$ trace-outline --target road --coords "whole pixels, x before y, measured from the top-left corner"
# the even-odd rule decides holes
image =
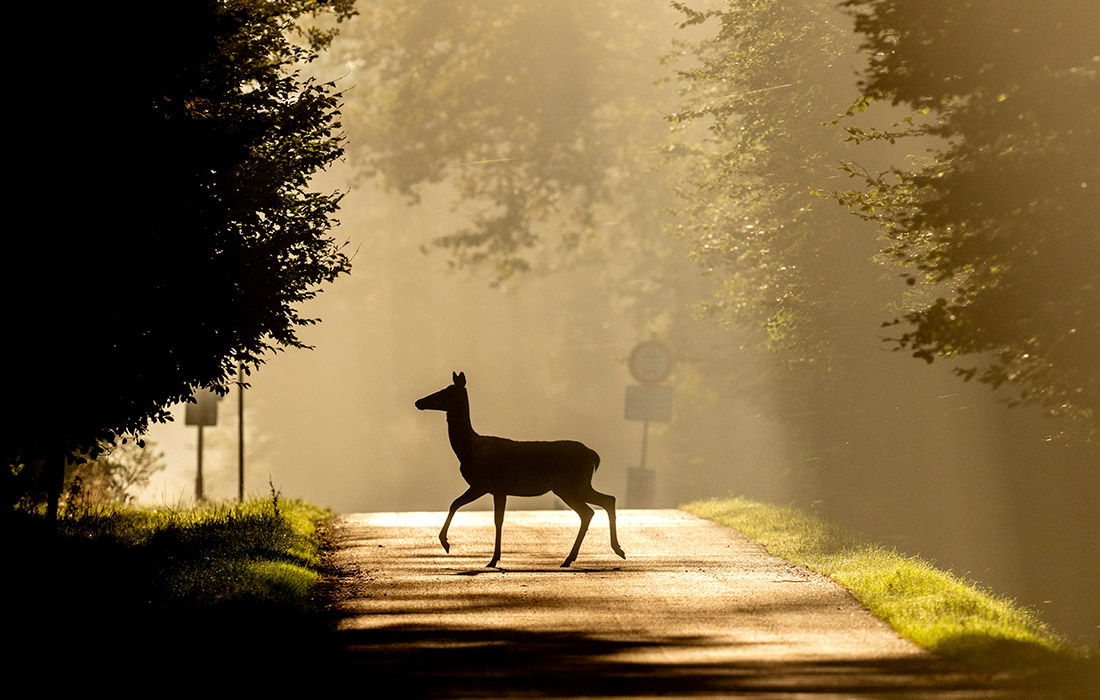
[[[499,568],[484,568],[492,554],[493,530],[491,511],[460,511],[450,529],[451,552],[445,553],[436,538],[444,513],[343,514],[336,522],[334,609],[342,673],[391,697],[586,697],[921,698],[1018,698],[940,664],[868,612],[843,588],[823,577],[768,554],[761,546],[737,532],[676,510],[621,510],[618,531],[628,559],[619,559],[609,548],[606,516],[599,510],[575,564],[566,570],[559,567],[574,539],[579,520],[572,511],[507,511]]]

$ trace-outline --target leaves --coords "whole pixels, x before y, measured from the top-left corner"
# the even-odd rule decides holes
[[[860,306],[867,295],[863,274],[847,274],[867,262],[871,252],[841,213],[816,196],[831,178],[847,147],[825,123],[827,116],[862,111],[866,102],[852,99],[853,83],[844,59],[856,46],[837,13],[823,12],[817,3],[764,1],[726,4],[724,9],[698,13],[678,4],[691,26],[708,21],[709,34],[681,43],[680,62],[690,66],[680,71],[682,107],[668,120],[680,128],[689,145],[668,148],[669,156],[684,162],[689,173],[679,192],[677,233],[691,245],[693,259],[710,275],[720,278],[708,313],[722,321],[747,328],[788,362],[829,362],[841,348],[834,326]]]
[[[320,285],[348,271],[348,258],[328,233],[341,195],[311,192],[309,179],[343,153],[338,93],[333,86],[302,77],[300,67],[331,41],[332,31],[315,24],[323,17],[339,20],[352,15],[351,1],[162,0],[72,12],[74,52],[101,58],[112,77],[74,81],[62,113],[81,115],[63,126],[76,151],[68,160],[65,212],[50,220],[63,244],[35,250],[29,258],[40,263],[21,272],[16,287],[22,289],[15,323],[21,373],[14,390],[25,406],[3,447],[3,458],[13,463],[59,452],[94,454],[120,434],[140,434],[150,422],[168,420],[168,405],[186,400],[197,387],[224,387],[234,380],[239,362],[257,367],[267,350],[302,346],[295,329],[312,321],[299,317],[297,306],[315,295]]]
[[[443,229],[432,247],[448,251],[455,266],[485,269],[497,283],[539,267],[539,258],[554,257],[553,267],[597,238],[602,221],[635,217],[643,209],[651,221],[654,203],[643,200],[651,165],[648,160],[665,130],[658,111],[658,54],[669,30],[662,23],[670,14],[665,7],[639,12],[635,3],[619,0],[604,3],[462,0],[441,4],[432,0],[360,3],[361,16],[344,36],[339,60],[352,71],[348,78],[358,86],[345,113],[358,136],[350,146],[350,161],[382,187],[418,205],[426,193],[449,201],[456,223]]]
[[[1009,402],[1042,405],[1050,412],[1077,419],[1086,435],[1100,431],[1100,239],[1100,167],[1094,155],[1100,150],[1100,36],[1096,33],[1095,3],[1061,0],[1039,10],[1030,3],[901,4],[882,0],[851,0],[844,4],[853,12],[871,60],[864,84],[865,97],[911,106],[917,117],[932,116],[926,126],[891,135],[897,138],[932,135],[942,137],[928,160],[892,173],[891,182],[864,176],[865,186],[841,197],[860,216],[875,220],[895,243],[889,251],[895,259],[924,273],[909,280],[950,287],[952,297],[915,310],[905,318],[912,328],[896,342],[930,363],[935,357],[968,354],[979,358],[977,367],[961,372],[997,388],[1011,388]],[[849,129],[858,142],[881,137],[878,133]]]

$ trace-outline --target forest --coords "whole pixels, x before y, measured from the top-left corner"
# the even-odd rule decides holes
[[[249,442],[254,474],[340,510],[444,509],[458,479],[442,426],[416,415],[411,403],[459,370],[469,377],[474,426],[530,439],[574,437],[601,448],[602,474],[618,493],[637,457],[640,426],[622,421],[625,360],[635,342],[657,338],[673,356],[673,420],[653,427],[650,447],[660,507],[727,493],[804,507],[1003,590],[1082,637],[1100,636],[1095,540],[1100,528],[1100,19],[1092,0],[929,3],[901,0],[670,2],[540,0],[196,2],[187,18],[164,2],[150,5],[148,21],[173,28],[149,43],[141,94],[121,120],[102,115],[109,135],[139,123],[145,137],[121,152],[98,154],[139,173],[137,214],[61,256],[56,274],[72,299],[60,324],[37,321],[58,309],[28,305],[16,395],[35,397],[3,448],[10,464],[90,455],[123,434],[146,435],[163,447],[194,439],[170,415],[196,388],[213,387],[229,401],[240,371],[249,373]],[[234,426],[212,433],[212,489],[228,488]],[[193,452],[174,462],[157,495],[171,497],[193,468]],[[82,215],[102,213],[106,182],[81,194]],[[54,409],[71,395],[105,397],[79,412]],[[89,286],[70,282],[89,262],[110,273]],[[79,328],[79,362],[57,353]],[[30,276],[28,298],[39,299],[50,281]],[[35,392],[30,382],[47,372],[56,390]],[[145,242],[153,237],[169,246],[150,262]]]
[[[675,416],[654,438],[660,505],[726,492],[808,506],[908,551],[918,551],[1020,597],[1084,634],[1095,635],[1100,615],[1088,592],[1100,566],[1088,543],[1098,529],[1097,360],[1100,355],[1100,89],[1100,46],[1094,5],[1068,0],[1040,9],[1030,3],[978,1],[935,5],[898,1],[673,3],[469,2],[440,7],[431,2],[359,3],[357,16],[325,59],[347,86],[348,168],[392,209],[373,220],[382,228],[397,215],[431,262],[513,299],[498,317],[487,301],[461,300],[434,286],[405,286],[392,303],[404,315],[418,290],[428,298],[418,332],[434,362],[440,346],[477,364],[478,375],[508,386],[483,409],[493,424],[532,432],[526,410],[510,424],[536,374],[553,409],[534,414],[547,433],[603,424],[621,400],[622,365],[633,341],[657,337],[674,355]],[[634,433],[620,430],[615,455],[624,467],[638,458]],[[413,431],[405,457],[434,434],[396,420],[389,433]],[[616,352],[620,373],[611,381],[596,364]],[[470,302],[486,314],[480,325],[463,314]],[[428,388],[453,369],[444,358]],[[429,459],[447,464],[443,448]]]

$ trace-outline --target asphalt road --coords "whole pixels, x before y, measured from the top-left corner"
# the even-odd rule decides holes
[[[333,589],[339,674],[382,697],[638,697],[867,698],[1019,698],[995,687],[991,680],[956,672],[926,654],[864,609],[846,590],[827,579],[775,557],[740,533],[675,510],[621,510],[618,533],[628,559],[619,559],[609,548],[606,516],[598,510],[576,563],[566,570],[559,567],[574,539],[579,520],[572,511],[508,511],[499,568],[486,568],[494,544],[491,511],[460,511],[450,529],[451,552],[445,553],[436,538],[445,513],[344,514],[335,522],[336,574]]]

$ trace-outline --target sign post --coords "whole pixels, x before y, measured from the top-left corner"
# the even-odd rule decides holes
[[[217,424],[217,403],[219,398],[213,391],[206,390],[195,393],[195,403],[186,404],[185,419],[185,425],[194,425],[198,426],[197,449],[197,469],[195,487],[195,496],[196,502],[202,502],[204,498],[203,463],[203,426],[212,426]]]
[[[243,362],[238,362],[238,499],[242,504],[244,500],[245,467],[244,444],[244,367]]]
[[[655,473],[646,467],[648,427],[650,421],[667,422],[671,419],[672,388],[661,384],[667,379],[672,367],[671,355],[666,346],[654,340],[639,343],[631,353],[628,363],[631,374],[641,384],[626,387],[625,420],[639,420],[643,422],[640,466],[628,469],[627,508],[648,508],[653,506],[654,498]]]

